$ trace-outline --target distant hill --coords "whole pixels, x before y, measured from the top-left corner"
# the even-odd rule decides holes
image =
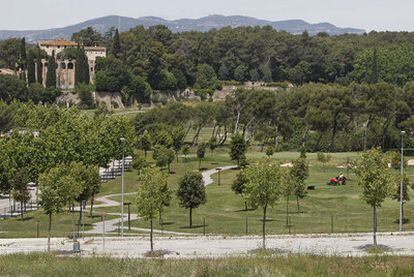
[[[138,18],[122,17],[113,15],[93,19],[80,23],[66,27],[41,30],[26,30],[22,31],[8,30],[0,30],[0,40],[15,37],[26,37],[27,41],[31,42],[35,42],[41,39],[70,38],[73,33],[78,31],[87,27],[92,27],[98,31],[103,33],[113,26],[120,26],[120,31],[126,31],[134,27],[141,25],[147,28],[151,26],[163,24],[168,27],[172,32],[198,31],[205,32],[214,28],[219,29],[224,27],[257,26],[271,26],[276,29],[286,31],[293,34],[299,34],[305,31],[312,35],[314,35],[320,32],[325,32],[331,35],[339,35],[347,33],[358,34],[363,34],[366,30],[351,28],[340,28],[329,23],[310,24],[302,20],[268,21],[245,16],[231,16],[213,15],[197,19],[166,20],[162,18],[154,17],[142,17]]]

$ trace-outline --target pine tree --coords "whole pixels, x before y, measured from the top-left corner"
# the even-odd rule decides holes
[[[89,67],[88,60],[83,47],[81,47],[78,43],[76,57],[75,77],[75,81],[76,85],[83,83],[84,84],[89,84],[90,75],[89,74]]]
[[[29,84],[37,82],[36,81],[36,76],[35,78],[36,73],[35,70],[36,72],[35,66],[34,55],[30,50],[27,56],[27,80]]]
[[[378,56],[376,47],[373,51],[372,61],[371,68],[371,74],[370,83],[373,84],[378,83]]]
[[[118,28],[117,30],[116,28],[115,33],[113,40],[112,52],[114,56],[118,58],[120,53],[121,53],[121,47],[119,33]]]
[[[48,57],[47,68],[46,83],[46,87],[51,87],[56,88],[56,69],[55,52],[53,51],[51,56]]]

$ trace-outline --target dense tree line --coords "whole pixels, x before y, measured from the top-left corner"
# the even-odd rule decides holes
[[[133,126],[128,118],[120,117],[107,117],[103,115],[96,115],[92,117],[80,112],[76,109],[63,109],[56,106],[36,105],[31,102],[24,104],[14,101],[9,104],[0,101],[0,192],[11,195],[23,205],[29,200],[28,182],[34,182],[40,189],[40,204],[49,218],[48,237],[48,249],[50,249],[50,234],[52,222],[52,216],[63,211],[69,206],[74,206],[77,201],[80,207],[79,222],[82,222],[83,210],[86,201],[90,200],[91,206],[91,216],[94,200],[94,196],[100,189],[99,167],[106,167],[111,160],[120,159],[122,155],[122,148],[121,137],[126,138],[125,149],[125,154],[130,155],[136,142]]]
[[[254,27],[226,28],[204,32],[195,32],[173,33],[164,26],[156,26],[146,29],[140,26],[120,34],[114,27],[105,34],[101,34],[90,28],[74,33],[72,39],[85,46],[99,45],[106,46],[108,50],[108,58],[97,60],[96,91],[121,92],[125,102],[130,103],[136,100],[140,102],[151,102],[152,89],[170,92],[192,87],[201,97],[221,87],[220,81],[236,80],[240,82],[247,81],[282,82],[287,81],[300,85],[311,82],[320,83],[336,83],[347,86],[353,82],[364,83],[388,82],[402,87],[408,82],[413,81],[412,68],[414,53],[414,34],[405,32],[373,32],[363,35],[352,35],[330,36],[322,33],[316,36],[310,36],[305,32],[301,36],[277,31],[269,27]],[[41,71],[40,59],[46,55],[34,46],[26,46],[27,52],[23,51],[23,40],[11,39],[0,42],[0,66],[16,69],[27,69],[29,83],[37,82],[34,77],[35,63]],[[77,83],[88,83],[87,72],[77,71]],[[71,53],[64,53],[84,62],[84,59],[75,48]],[[48,85],[53,86],[52,75]]]
[[[413,79],[412,73],[403,70],[411,67],[414,37],[414,33],[396,32],[373,32],[363,35],[345,35],[331,37],[323,33],[316,36],[309,36],[306,32],[301,35],[292,35],[285,32],[279,32],[269,27],[258,27],[224,28],[203,33],[199,32],[189,32],[174,34],[164,26],[156,26],[146,29],[141,26],[119,34],[119,38],[110,40],[101,39],[102,43],[109,43],[112,54],[124,64],[134,76],[140,76],[150,84],[154,90],[170,90],[190,87],[199,88],[203,78],[197,75],[201,73],[210,80],[217,78],[221,80],[279,82],[288,81],[299,85],[310,82],[349,84],[353,81],[364,82],[371,81],[365,77],[370,76],[375,63],[378,63],[378,81],[384,81],[402,86]],[[376,60],[373,60],[373,54],[377,50]],[[207,88],[214,88],[215,84],[209,84]],[[214,72],[214,76],[209,72],[210,68]],[[205,69],[199,65],[210,67]]]
[[[0,142],[0,176],[1,192],[10,192],[12,179],[18,170],[23,168],[27,169],[31,182],[37,182],[40,174],[58,165],[79,162],[89,166],[105,166],[113,159],[119,159],[121,155],[121,145],[120,138],[124,136],[127,140],[126,149],[126,154],[132,154],[132,148],[135,144],[135,138],[133,126],[128,119],[121,117],[89,116],[80,112],[76,109],[62,109],[56,106],[44,106],[31,103],[25,104],[14,102],[8,105],[0,101],[0,109],[3,113],[0,128],[1,137]]]
[[[405,130],[411,135],[414,130],[414,83],[409,83],[402,89],[397,86],[384,83],[360,85],[354,84],[349,86],[310,84],[284,91],[254,90],[238,90],[232,95],[228,96],[224,102],[201,102],[194,106],[186,105],[182,103],[172,103],[140,115],[136,119],[135,125],[138,136],[157,145],[171,147],[174,136],[181,132],[186,136],[193,127],[194,131],[193,144],[197,144],[200,131],[206,127],[213,127],[211,136],[218,145],[226,143],[229,135],[240,133],[248,140],[260,143],[263,148],[271,144],[276,150],[297,149],[305,149],[312,152],[319,151],[353,151],[379,147],[385,149],[398,148],[401,130]],[[413,142],[408,138],[407,146],[411,146]]]

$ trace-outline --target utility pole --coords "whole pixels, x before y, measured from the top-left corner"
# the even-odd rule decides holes
[[[125,142],[125,138],[121,138],[122,148],[122,166],[121,185],[121,225],[121,237],[125,236],[124,235],[124,169],[125,161],[124,156]]]
[[[126,205],[127,205],[128,215],[128,229],[130,232],[131,228],[131,216],[130,218],[131,213],[130,210],[131,202],[127,202],[123,204]]]
[[[105,238],[106,228],[105,223],[106,225],[105,220],[105,213],[102,213],[102,225],[103,223],[102,228],[102,243],[103,251],[105,251]]]
[[[403,192],[404,172],[404,152],[403,154],[404,148],[404,139],[405,131],[401,131],[401,154],[400,171],[401,169],[400,176],[401,180],[400,181],[400,210],[399,227],[399,231],[402,232],[403,230],[403,201],[404,201],[403,196]]]

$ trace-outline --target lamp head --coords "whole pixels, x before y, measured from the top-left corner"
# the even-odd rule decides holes
[[[120,138],[120,140],[123,144],[125,142],[125,138]]]
[[[406,134],[406,131],[401,131],[401,134],[404,135]]]

